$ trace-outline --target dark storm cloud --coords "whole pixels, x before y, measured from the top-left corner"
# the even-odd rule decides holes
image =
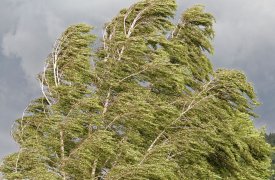
[[[12,125],[13,121],[21,116],[23,110],[26,106],[28,101],[32,98],[37,94],[36,89],[32,88],[25,77],[24,73],[19,65],[20,59],[14,58],[3,58],[0,54],[0,114],[0,124],[1,122],[0,131],[0,158],[5,154],[7,154],[14,150],[16,146],[11,137],[9,133]]]
[[[12,6],[9,12],[13,12],[17,14],[17,23],[14,31],[9,32],[3,35],[2,47],[4,55],[8,56],[13,55],[20,57],[22,60],[21,65],[26,74],[30,79],[41,70],[43,65],[41,60],[45,58],[49,52],[54,41],[62,32],[66,27],[72,24],[83,22],[89,23],[96,26],[102,26],[104,21],[116,14],[121,7],[129,5],[132,1],[127,1],[128,3],[122,3],[124,1],[118,1],[119,3],[110,4],[110,0],[83,0],[80,2],[73,0],[50,0],[44,1],[38,0],[22,0],[16,7]],[[16,2],[15,0],[11,0],[11,2]],[[13,22],[5,22],[9,24]]]
[[[15,150],[15,146],[10,137],[9,133],[11,124],[16,118],[20,117],[23,110],[30,100],[39,95],[39,88],[34,76],[42,70],[44,60],[50,51],[54,41],[66,27],[72,24],[83,22],[88,23],[96,27],[94,32],[101,37],[101,28],[105,22],[111,19],[123,7],[127,7],[137,0],[130,0],[49,0],[45,1],[39,0],[0,0],[0,7],[0,92],[0,159],[3,155]],[[275,79],[274,75],[275,63],[275,56],[273,53],[275,49],[275,37],[273,33],[275,29],[275,12],[273,9],[275,6],[275,0],[225,0],[221,1],[205,0],[178,0],[179,8],[179,12],[194,4],[205,4],[207,10],[215,15],[217,22],[215,26],[216,31],[215,46],[215,55],[212,57],[215,67],[222,67],[239,69],[245,71],[248,75],[249,79],[255,84],[257,92],[263,105],[258,110],[262,120],[256,120],[256,125],[267,125],[268,131],[275,131],[275,124],[273,120],[275,117],[275,96],[273,96],[275,89]]]

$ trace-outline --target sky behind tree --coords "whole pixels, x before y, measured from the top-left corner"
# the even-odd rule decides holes
[[[23,111],[30,101],[36,97],[40,96],[39,85],[36,79],[37,72],[42,71],[45,58],[50,52],[55,39],[70,25],[82,22],[95,26],[94,32],[98,37],[102,37],[102,28],[106,22],[116,15],[121,8],[127,7],[137,0],[79,0],[49,0],[45,1],[41,0],[0,0],[0,54],[0,158],[16,150],[16,145],[13,141],[10,135],[10,130],[14,120],[21,117]],[[274,34],[275,26],[275,1],[271,0],[244,0],[240,1],[234,0],[215,1],[211,0],[178,0],[179,9],[175,19],[175,22],[183,10],[195,4],[204,4],[207,11],[213,14],[216,18],[216,26],[215,24],[216,36],[214,42],[215,54],[209,57],[214,64],[215,68],[232,68],[242,70],[247,74],[249,79],[254,85],[260,101],[264,104],[256,110],[261,117],[255,121],[256,127],[261,127],[265,125],[268,132],[275,132],[275,96],[273,96],[275,89],[275,78],[274,74],[275,66],[275,38]]]

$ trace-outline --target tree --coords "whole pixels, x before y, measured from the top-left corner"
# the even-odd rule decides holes
[[[272,160],[272,164],[271,168],[274,172],[275,168],[275,154],[274,150],[275,142],[275,133],[268,133],[270,134],[266,134],[266,141],[271,145],[273,149],[271,158]],[[273,174],[271,179],[275,179],[275,175]]]
[[[6,179],[148,179],[267,179],[270,175],[270,146],[265,142],[264,135],[254,128],[251,117],[256,116],[252,111],[258,103],[252,85],[248,83],[244,74],[238,71],[221,69],[214,71],[206,53],[213,53],[211,42],[214,36],[213,25],[214,19],[211,14],[204,12],[203,6],[197,5],[184,11],[177,25],[171,24],[176,8],[175,0],[143,0],[122,11],[111,22],[106,25],[101,47],[94,51],[90,50],[95,36],[90,34],[91,26],[80,24],[69,27],[56,42],[53,51],[46,61],[45,69],[39,76],[43,96],[32,102],[28,107],[22,118],[16,121],[13,130],[13,136],[20,146],[20,151],[5,158],[1,170]]]

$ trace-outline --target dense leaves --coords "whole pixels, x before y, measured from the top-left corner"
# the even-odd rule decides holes
[[[45,69],[39,76],[43,96],[30,104],[22,118],[16,121],[13,130],[13,136],[20,146],[20,151],[5,158],[1,171],[7,179],[151,179],[162,180],[171,179],[267,179],[270,175],[270,146],[265,142],[263,134],[255,129],[251,120],[253,109],[258,104],[252,85],[248,83],[245,75],[238,71],[221,69],[214,71],[206,53],[213,53],[211,42],[214,36],[213,25],[214,19],[211,14],[204,12],[204,7],[198,5],[186,10],[176,25],[171,24],[176,8],[175,0],[145,0],[133,5],[128,9],[123,9],[111,22],[106,24],[101,47],[93,52],[91,48],[94,38],[90,33],[91,28],[86,24],[75,25],[68,28],[56,42],[53,51],[46,61]]]
[[[271,168],[274,172],[275,170],[275,150],[274,152],[275,148],[274,150],[275,142],[275,133],[269,133],[271,134],[266,134],[266,141],[271,145],[273,149],[271,157],[272,161],[272,165]],[[274,173],[271,179],[275,179],[275,176]]]

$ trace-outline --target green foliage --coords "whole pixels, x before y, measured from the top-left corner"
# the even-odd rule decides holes
[[[267,142],[272,146],[273,150],[271,155],[272,163],[271,169],[272,169],[274,173],[275,169],[275,150],[274,152],[275,148],[274,150],[275,142],[275,133],[269,133],[271,134],[266,134],[265,137]],[[275,179],[275,175],[273,173],[273,177],[272,175],[271,179]]]
[[[255,115],[252,110],[258,104],[252,85],[248,83],[245,75],[238,71],[221,69],[214,71],[206,53],[213,53],[211,42],[214,36],[213,25],[214,19],[211,14],[204,12],[204,7],[198,5],[188,9],[183,13],[177,25],[171,24],[176,8],[175,0],[144,0],[133,5],[128,9],[123,9],[111,22],[106,25],[101,47],[94,51],[90,50],[95,36],[90,34],[91,27],[82,24],[69,27],[56,42],[53,51],[47,59],[44,71],[39,76],[43,96],[30,104],[22,118],[16,121],[13,130],[13,136],[20,146],[20,151],[6,157],[0,170],[7,179],[148,179],[154,180],[179,179],[267,179],[270,175],[270,146],[266,143],[262,134],[255,129],[250,117]]]
[[[269,133],[271,134],[266,134],[265,139],[266,137],[266,141],[272,146],[275,146],[275,133]]]

